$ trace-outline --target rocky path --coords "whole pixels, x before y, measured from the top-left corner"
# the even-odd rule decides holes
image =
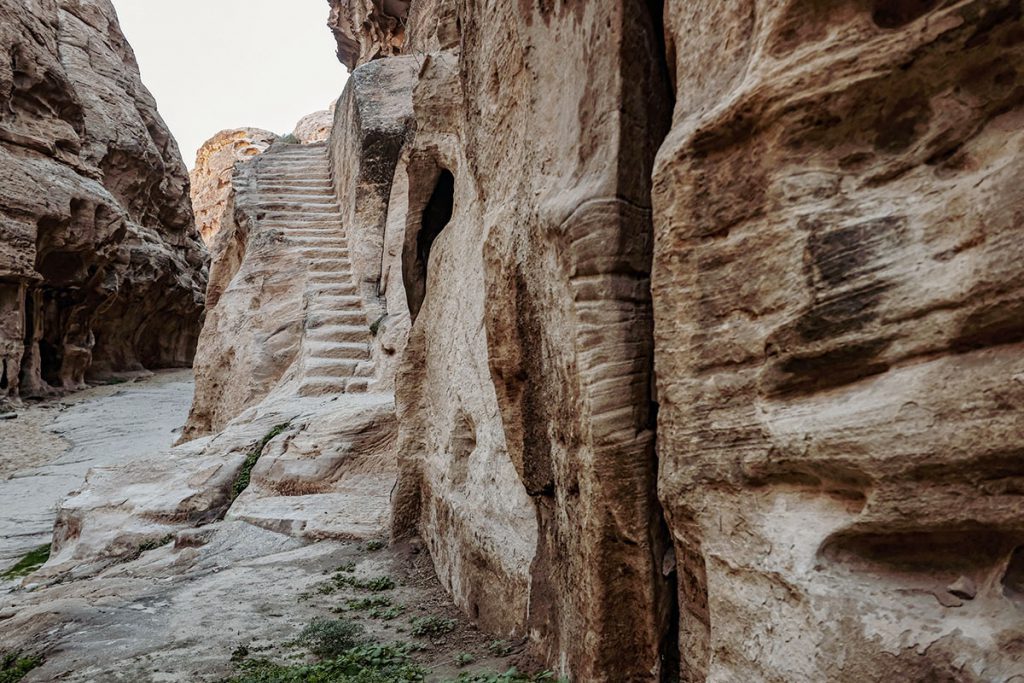
[[[81,484],[90,467],[115,465],[137,457],[153,455],[170,448],[186,418],[193,391],[192,372],[185,370],[160,372],[149,379],[115,386],[98,387],[75,395],[62,402],[30,407],[20,413],[17,419],[0,421],[0,450],[3,454],[0,484],[0,571],[15,563],[29,551],[49,541],[58,501]]]
[[[304,364],[303,381],[298,393],[305,396],[347,392],[358,393],[367,391],[368,379],[373,374],[369,354],[369,333],[360,297],[353,281],[348,246],[331,180],[325,144],[273,148],[259,159],[257,180],[259,195],[260,219],[264,226],[280,229],[287,240],[287,248],[298,252],[309,265],[306,294],[307,328],[302,359]]]

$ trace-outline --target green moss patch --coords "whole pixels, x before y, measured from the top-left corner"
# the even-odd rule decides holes
[[[18,563],[1,575],[3,579],[8,580],[22,578],[32,573],[41,567],[48,561],[50,554],[50,543],[39,547],[25,555]]]

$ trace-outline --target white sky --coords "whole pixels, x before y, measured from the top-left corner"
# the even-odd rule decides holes
[[[326,24],[330,10],[326,0],[114,0],[122,28],[138,59],[143,81],[157,99],[159,110],[177,140],[186,164],[192,169],[199,146],[222,129],[250,126],[262,128],[281,134],[291,132],[301,116],[324,109],[341,94],[348,72],[335,56],[335,41]]]

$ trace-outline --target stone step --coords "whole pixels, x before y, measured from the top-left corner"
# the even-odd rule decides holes
[[[323,325],[328,325],[328,321],[334,321],[334,319],[345,319],[351,324],[351,317],[348,312],[354,310],[362,312],[362,298],[352,294],[337,294],[342,290],[340,286],[336,288],[326,289],[330,286],[326,282],[322,289],[318,289],[317,293],[324,296],[317,296],[313,293],[310,297],[310,304],[314,306],[317,311],[325,311],[317,314],[316,318]],[[366,316],[362,320],[362,327],[367,327]],[[335,313],[339,313],[338,317],[334,317]]]
[[[358,357],[345,358],[313,357],[307,357],[304,361],[304,367],[307,377],[334,377],[347,379],[353,376],[359,364],[365,360],[366,355]]]
[[[279,229],[283,231],[288,239],[299,238],[322,238],[333,239],[337,243],[344,240],[344,233],[341,227],[335,226],[321,226],[315,227],[274,224],[263,226],[265,227]]]
[[[260,172],[257,177],[257,183],[261,186],[270,186],[274,185],[287,186],[301,186],[303,183],[308,185],[313,184],[326,186],[330,186],[331,181],[330,177],[325,174],[291,174],[275,172],[271,173],[264,173]]]
[[[332,272],[337,272],[342,265],[339,261],[343,260],[340,258],[312,258],[307,265],[309,273]],[[344,259],[344,268],[350,273],[350,264],[347,259]]]
[[[357,308],[349,304],[344,304],[342,309],[321,304],[320,300],[316,300],[312,303],[310,311],[307,315],[308,320],[312,323],[311,328],[333,325],[356,327],[369,335],[369,327],[364,312],[361,307]]]
[[[369,389],[369,383],[368,379],[362,378],[351,378],[346,383],[345,393],[367,393]]]
[[[355,296],[355,288],[351,283],[351,278],[344,280],[339,278],[333,282],[326,282],[308,283],[307,287],[310,298],[314,299],[316,304],[333,308],[346,307],[355,305],[352,300]],[[323,299],[324,303],[320,304]]]
[[[345,378],[329,377],[321,377],[314,376],[304,378],[298,390],[299,395],[305,397],[338,394],[344,393],[346,382]]]
[[[310,202],[293,202],[277,200],[264,200],[256,203],[256,210],[263,212],[280,212],[284,211],[290,213],[328,213],[336,216],[341,213],[338,208],[338,205],[333,202],[324,202],[317,204]]]
[[[329,203],[336,206],[337,203],[334,198],[333,192],[328,189],[322,192],[301,192],[297,191],[281,192],[265,192],[261,190],[259,193],[259,202],[277,202],[300,203],[308,202],[316,204],[323,203]]]
[[[351,325],[325,324],[320,326],[308,328],[306,335],[307,343],[329,343],[352,342],[365,343],[369,337],[369,328],[364,325],[357,326]]]
[[[305,346],[311,357],[326,359],[358,359],[362,363],[366,363],[369,355],[368,345],[363,342],[318,342],[306,340]],[[359,370],[353,371],[358,374]]]
[[[320,258],[324,258],[349,262],[349,251],[347,247],[343,246],[337,246],[328,242],[327,243],[310,245],[298,245],[296,250],[312,259]]]
[[[333,192],[333,185],[329,181],[315,180],[290,179],[286,181],[258,182],[259,193],[289,192],[314,192],[321,191],[331,193]]]

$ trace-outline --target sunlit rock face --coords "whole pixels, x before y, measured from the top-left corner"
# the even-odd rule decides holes
[[[1024,670],[1024,606],[1021,599],[1024,535],[1024,154],[1024,27],[1020,2],[792,1],[669,2],[666,26],[678,94],[673,128],[661,151],[654,177],[655,234],[653,283],[659,411],[660,492],[675,542],[679,574],[683,681],[1010,681]]]
[[[202,318],[206,277],[205,252],[195,227],[188,195],[188,177],[177,148],[140,79],[134,56],[119,28],[113,8],[107,0],[1,0],[0,42],[7,57],[0,66],[0,364],[0,396],[32,395],[80,386],[87,378],[157,367],[188,365],[192,360]]]
[[[257,156],[267,149],[277,137],[275,133],[255,128],[238,128],[220,132],[203,144],[197,153],[196,164],[190,175],[191,183],[191,198],[198,229],[205,243],[211,246],[221,226],[231,190],[231,180],[236,163]]]

